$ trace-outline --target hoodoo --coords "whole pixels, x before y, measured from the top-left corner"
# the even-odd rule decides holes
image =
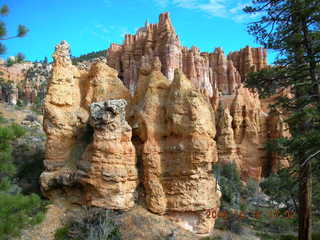
[[[87,68],[79,67],[71,63],[69,46],[64,40],[56,47],[52,72],[44,105],[44,128],[47,135],[45,169],[41,176],[42,191],[51,199],[63,193],[70,201],[110,209],[127,210],[144,201],[144,205],[150,212],[168,217],[190,231],[197,233],[208,233],[213,229],[215,219],[206,217],[206,212],[219,209],[221,193],[212,171],[214,164],[232,162],[236,164],[243,180],[251,177],[259,180],[267,172],[275,171],[288,165],[288,160],[267,153],[264,146],[268,139],[288,134],[281,116],[268,113],[265,108],[266,102],[262,102],[257,94],[246,89],[242,84],[249,72],[256,71],[267,67],[266,53],[265,49],[248,47],[226,56],[220,47],[210,53],[201,52],[196,46],[189,49],[182,46],[171,22],[168,13],[160,14],[159,24],[147,24],[138,30],[135,35],[126,35],[123,45],[112,44],[107,52],[106,61],[96,61]]]

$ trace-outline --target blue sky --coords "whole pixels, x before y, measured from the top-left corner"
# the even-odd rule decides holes
[[[253,37],[246,32],[246,24],[252,20],[240,10],[249,0],[119,0],[9,0],[0,2],[9,5],[10,13],[1,19],[6,22],[9,35],[14,35],[18,24],[25,24],[30,30],[26,37],[5,41],[7,52],[4,57],[15,55],[19,52],[23,52],[29,60],[42,60],[46,55],[50,60],[55,45],[62,40],[67,40],[71,45],[72,55],[77,56],[93,51],[107,49],[111,42],[122,43],[125,33],[133,33],[144,24],[147,18],[151,24],[157,22],[159,13],[166,11],[170,12],[171,19],[183,45],[190,47],[195,44],[202,51],[213,51],[215,47],[222,47],[226,53],[237,50],[247,45],[258,46],[255,42]],[[272,62],[274,54],[269,53],[269,62]]]

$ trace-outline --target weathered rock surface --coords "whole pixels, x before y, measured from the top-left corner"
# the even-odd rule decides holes
[[[79,109],[81,100],[81,93],[79,83],[79,71],[71,64],[69,45],[63,40],[56,48],[52,58],[54,59],[53,66],[52,77],[49,83],[48,90],[44,104],[44,117],[43,126],[47,135],[45,163],[46,171],[41,174],[41,183],[43,191],[47,196],[52,197],[50,190],[61,187],[74,185],[74,172],[76,165],[77,148],[75,149],[77,138],[77,129],[84,125],[81,121]]]
[[[279,115],[270,114],[265,111],[269,109],[265,105],[273,101],[267,100],[261,101],[258,95],[241,86],[240,86],[234,95],[220,96],[217,123],[217,142],[219,161],[224,163],[228,163],[232,162],[236,164],[241,173],[241,177],[245,180],[250,177],[259,180],[264,176],[283,167],[289,166],[289,160],[276,155],[268,153],[265,148],[266,141],[283,136],[288,136],[289,131],[284,122],[284,118]]]
[[[215,132],[214,114],[211,106],[206,97],[201,94],[181,72],[176,71],[174,79],[172,83],[160,72],[160,60],[155,60],[153,69],[150,74],[145,71],[140,72],[139,85],[135,96],[136,104],[136,121],[134,125],[137,129],[136,131],[142,142],[142,153],[144,180],[147,207],[153,212],[169,216],[186,228],[194,232],[207,233],[212,229],[215,220],[206,217],[205,213],[206,209],[218,208],[220,198],[216,183],[211,173],[213,163],[218,160],[214,138]]]
[[[13,82],[1,82],[0,87],[0,100],[11,105],[16,105],[19,97],[19,93],[18,91],[17,84]]]
[[[266,51],[259,48],[253,48],[247,47],[239,52],[235,52],[226,57],[221,49],[217,48],[213,53],[200,52],[199,48],[193,47],[190,49],[181,46],[179,39],[171,23],[168,12],[160,15],[158,24],[150,24],[146,23],[145,27],[139,29],[135,35],[126,35],[123,45],[112,44],[108,50],[107,60],[109,65],[114,68],[119,72],[119,76],[130,90],[133,96],[138,84],[140,67],[146,62],[151,65],[155,57],[159,57],[162,65],[161,72],[172,82],[174,75],[174,70],[178,68],[191,80],[196,88],[200,89],[207,95],[212,97],[217,87],[222,94],[233,94],[235,90],[244,79],[247,73],[253,71],[262,69],[267,66],[266,59]]]
[[[83,155],[83,159],[79,165],[78,175],[80,175],[80,183],[84,186],[84,190],[86,194],[86,200],[87,204],[94,206],[102,207],[110,209],[128,209],[134,206],[134,198],[133,194],[136,188],[138,180],[138,176],[136,166],[136,158],[135,149],[131,141],[131,128],[128,124],[125,119],[126,114],[125,109],[127,104],[125,100],[121,99],[119,100],[109,100],[104,102],[92,103],[90,106],[90,123],[94,130],[93,141],[87,148]]]
[[[232,127],[232,123],[233,119],[231,115],[230,116],[230,112],[229,108],[225,108],[222,104],[218,107],[220,107],[218,111],[218,118],[217,127],[218,125],[217,142],[218,150],[219,162],[224,163],[235,163],[240,170],[240,163],[241,165],[240,159],[238,155],[238,149],[237,145],[235,141],[234,131]]]
[[[0,65],[0,70],[3,74],[2,78],[5,80],[0,84],[0,101],[6,102],[15,106],[20,100],[20,104],[32,104],[36,102],[36,101],[41,102],[44,98],[48,79],[50,78],[52,65],[47,63],[38,63],[27,62],[23,63],[17,63],[7,68],[5,65]]]
[[[20,99],[26,101],[24,102],[32,104],[37,101],[41,102],[44,98],[46,93],[48,81],[51,77],[52,71],[52,64],[46,63],[34,63],[32,67],[26,72],[25,80],[19,84],[20,90]]]
[[[129,105],[131,101],[131,97],[129,92],[127,88],[123,84],[117,76],[118,75],[117,71],[108,66],[105,62],[97,62],[92,64],[89,72],[88,79],[91,80],[86,82],[86,95],[84,101],[84,107],[88,108],[91,103],[103,101],[107,99],[118,99],[122,98],[126,100]]]
[[[270,114],[267,119],[268,127],[268,139],[273,140],[280,138],[286,138],[290,137],[290,134],[288,130],[288,125],[284,120],[283,114],[282,114],[278,111],[275,110],[270,112]],[[273,160],[269,163],[269,168],[270,166],[272,172],[274,173],[278,171],[282,168],[286,168],[290,166],[290,158],[288,157],[282,157],[275,153],[269,153],[271,154],[270,158]]]
[[[54,58],[52,77],[49,83],[48,92],[45,99],[44,108],[44,129],[47,135],[45,166],[46,170],[41,176],[41,180],[42,188],[45,194],[50,197],[51,193],[55,194],[55,189],[67,187],[70,195],[76,201],[84,201],[80,193],[81,187],[71,187],[79,183],[77,176],[78,165],[86,148],[90,143],[93,133],[89,127],[89,111],[90,105],[95,101],[99,101],[111,99],[124,99],[130,102],[130,93],[116,76],[116,72],[104,63],[97,63],[92,65],[89,72],[77,69],[71,62],[69,45],[63,40],[56,48],[53,58]]]
[[[239,72],[243,80],[246,76],[246,74],[250,72],[259,71],[267,67],[267,50],[262,48],[252,48],[248,46],[239,51],[233,52],[228,55],[228,59],[232,60],[232,61]]]
[[[288,131],[281,114],[269,114],[266,106],[272,99],[262,101],[256,93],[250,91],[242,86],[247,73],[267,67],[265,50],[247,47],[226,57],[221,49],[217,48],[213,53],[202,53],[195,47],[188,49],[180,46],[179,39],[170,21],[168,14],[162,14],[158,24],[147,24],[134,35],[127,35],[123,45],[112,44],[108,51],[107,64],[104,60],[91,63],[85,67],[72,65],[69,46],[64,40],[56,47],[52,71],[44,106],[44,129],[47,135],[45,166],[46,170],[41,176],[42,191],[51,199],[59,192],[67,196],[70,201],[107,208],[127,210],[133,206],[136,195],[140,192],[139,199],[145,200],[146,206],[151,212],[168,217],[185,228],[196,233],[209,233],[214,225],[214,218],[208,218],[206,213],[210,208],[218,211],[221,192],[212,173],[212,166],[217,162],[227,163],[234,162],[239,169],[242,178],[246,180],[250,177],[260,180],[264,175],[289,165],[289,160],[267,153],[264,147],[267,140],[287,135]],[[139,182],[143,183],[143,187],[136,190]]]
[[[2,78],[6,80],[11,82],[18,83],[24,80],[27,72],[33,65],[34,64],[30,62],[27,62],[23,63],[16,63],[9,67],[4,64],[6,63],[1,63],[0,66],[0,70],[2,73]]]
[[[133,122],[134,136],[140,139],[139,149],[143,164],[143,181],[146,193],[147,208],[154,213],[164,214],[193,232],[204,233],[210,232],[215,221],[205,215],[207,209],[218,208],[220,195],[215,180],[211,175],[212,164],[218,160],[214,138],[216,133],[215,128],[214,113],[209,99],[200,92],[181,72],[176,71],[172,84],[161,72],[161,63],[157,57],[150,66],[146,60],[140,71],[139,86],[132,101],[128,91],[117,77],[117,72],[102,62],[94,63],[88,71],[79,70],[71,63],[69,55],[69,45],[64,41],[55,48],[53,72],[45,102],[44,128],[47,134],[45,171],[41,176],[42,189],[46,195],[53,198],[56,193],[55,189],[63,188],[66,194],[70,196],[70,200],[107,208],[127,210],[134,205],[134,195],[138,182],[138,172],[136,166],[136,151],[131,140],[131,128],[126,121],[126,114]],[[133,103],[126,110],[126,101]]]

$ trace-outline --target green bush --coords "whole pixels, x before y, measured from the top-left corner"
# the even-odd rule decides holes
[[[292,220],[282,217],[274,217],[276,218],[271,218],[270,223],[270,231],[274,232],[275,233],[282,233],[294,230],[294,227],[292,223]]]
[[[279,240],[298,240],[298,238],[296,236],[292,235],[281,235]]]
[[[113,221],[110,215],[110,211],[104,209],[98,208],[84,208],[84,212],[73,217],[73,218],[68,224],[68,225],[63,228],[58,229],[55,235],[55,240],[91,240],[121,240],[121,234],[119,230],[117,225]]]
[[[220,236],[215,236],[217,237],[207,237],[200,239],[203,240],[222,240],[224,239]]]
[[[0,240],[6,240],[14,236],[18,236],[22,228],[23,228],[29,225],[33,225],[41,222],[44,216],[44,205],[39,196],[34,194],[26,196],[19,194],[13,195],[5,193],[0,193]]]
[[[320,238],[320,233],[318,232],[316,233],[312,233],[312,239],[315,240],[319,240]]]
[[[243,228],[241,218],[240,216],[230,213],[229,213],[227,218],[226,219],[225,223],[226,229],[232,232],[237,234],[241,234],[243,232]]]
[[[267,240],[275,240],[274,236],[267,233],[258,233],[255,235],[262,238],[260,239]]]
[[[16,124],[12,124],[12,125],[5,127],[0,127],[0,180],[1,180],[6,177],[15,175],[16,169],[13,163],[12,162],[12,147],[11,142],[15,139],[19,137],[20,137],[26,133],[26,130],[22,127]]]
[[[9,121],[7,119],[2,116],[1,115],[0,113],[0,124],[6,123]]]
[[[43,162],[44,158],[44,153],[43,149],[35,149],[37,150],[30,155],[25,155],[23,161],[19,161],[19,164],[17,164],[17,171],[16,175],[17,183],[22,189],[23,193],[28,194],[32,193],[36,193],[40,194],[40,186],[39,179],[41,174],[44,170],[44,166]]]
[[[225,203],[231,204],[234,200],[234,199],[237,193],[239,196],[241,192],[244,187],[241,181],[239,172],[238,171],[235,164],[216,164],[213,171],[214,173],[215,178],[216,177],[221,188],[222,196],[222,205],[223,207]]]
[[[31,109],[33,112],[39,115],[43,114],[42,105],[43,107],[43,99],[41,99],[41,96],[37,96],[34,103],[32,104]]]
[[[271,200],[276,202],[279,203],[284,203],[288,208],[289,209],[295,209],[296,212],[297,210],[298,192],[298,184],[296,184],[296,178],[290,174],[290,170],[288,169],[283,169],[281,170],[275,174],[270,175],[269,177],[264,179],[260,184],[261,187],[264,193],[271,197]]]
[[[45,204],[38,195],[33,194],[29,195],[22,195],[18,186],[12,183],[16,180],[17,167],[12,160],[12,141],[19,137],[23,136],[26,132],[24,128],[16,124],[4,127],[0,127],[0,240],[6,240],[19,235],[22,229],[23,228],[41,222],[44,216]]]
[[[259,190],[259,183],[255,180],[252,178],[250,176],[247,182],[246,187],[245,185],[242,189],[242,197],[247,198],[253,197]]]
[[[67,237],[69,231],[69,227],[67,226],[60,228],[56,230],[54,237],[55,237],[55,240],[64,240],[68,239],[68,235]]]

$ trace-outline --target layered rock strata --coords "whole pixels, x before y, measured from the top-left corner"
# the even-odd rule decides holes
[[[49,82],[48,91],[45,99],[44,108],[44,120],[43,124],[47,137],[45,163],[46,170],[41,174],[41,183],[43,192],[50,197],[55,193],[55,189],[67,188],[70,196],[76,201],[85,201],[82,196],[81,187],[72,187],[80,184],[77,171],[84,151],[91,142],[94,135],[91,127],[89,127],[90,106],[93,102],[100,101],[105,101],[111,99],[124,99],[130,103],[130,96],[129,92],[117,77],[117,72],[104,63],[100,62],[93,64],[89,71],[78,70],[71,62],[69,45],[63,40],[56,48],[53,58],[54,58],[52,77]],[[98,202],[98,199],[91,198],[91,202]],[[105,161],[109,161],[101,158],[101,165]],[[123,135],[119,139],[126,139]],[[125,208],[122,204],[121,208]]]
[[[52,65],[47,63],[35,63],[28,62],[24,63],[17,63],[12,66],[8,67],[0,64],[0,70],[3,74],[2,78],[4,81],[0,83],[0,100],[8,103],[13,105],[20,104],[31,104],[35,103],[39,104],[43,101],[45,94],[48,79],[50,78]],[[12,91],[13,88],[16,91]],[[13,102],[12,99],[16,99]]]
[[[245,79],[247,73],[252,72],[259,71],[267,67],[267,50],[262,48],[252,48],[248,46],[238,51],[229,53],[228,58],[228,59],[232,61],[239,72],[243,80],[244,79]]]
[[[192,84],[182,73],[176,70],[172,83],[162,74],[160,61],[156,58],[152,71],[148,73],[145,66],[140,74],[138,89],[135,96],[136,104],[135,121],[134,125],[142,143],[142,155],[144,174],[144,184],[146,192],[146,200],[147,206],[152,212],[167,215],[189,230],[200,233],[209,233],[213,226],[215,219],[207,218],[205,212],[209,209],[218,209],[220,197],[216,182],[211,173],[213,164],[218,161],[215,140],[215,127],[213,110],[207,98],[198,90]]]
[[[214,210],[218,213],[220,194],[219,187],[212,173],[212,167],[216,162],[235,163],[241,174],[242,179],[246,180],[250,177],[259,180],[268,173],[289,165],[289,160],[267,153],[264,147],[267,140],[288,135],[288,130],[281,115],[267,112],[266,104],[274,100],[261,101],[257,94],[245,88],[241,84],[247,73],[266,67],[266,53],[261,49],[246,48],[225,58],[223,51],[218,48],[212,53],[201,53],[195,46],[190,49],[181,47],[177,36],[167,14],[161,14],[159,24],[148,24],[135,35],[127,35],[123,45],[111,45],[107,58],[108,66],[104,60],[92,63],[85,68],[74,66],[71,61],[69,45],[64,41],[56,46],[52,71],[44,106],[44,128],[47,135],[45,169],[41,176],[42,191],[49,197],[53,199],[59,189],[63,189],[63,194],[73,201],[106,208],[127,210],[134,205],[138,182],[144,184],[139,197],[146,201],[146,206],[151,212],[169,217],[185,228],[197,233],[209,233],[214,225],[214,218],[208,218],[206,213]]]
[[[134,199],[133,194],[136,188],[138,180],[138,176],[136,166],[136,158],[135,149],[131,141],[131,128],[125,120],[126,113],[125,109],[127,104],[125,100],[122,99],[118,100],[110,100],[103,102],[92,103],[90,106],[90,123],[94,131],[92,143],[86,149],[82,156],[83,160],[80,163],[78,173],[80,183],[84,186],[84,190],[86,194],[86,201],[89,205],[102,207],[110,209],[128,209],[134,206]]]
[[[81,97],[80,78],[80,72],[71,64],[69,45],[64,41],[57,45],[53,57],[54,60],[53,65],[52,77],[49,82],[48,90],[44,104],[44,117],[43,126],[47,136],[45,161],[44,162],[46,170],[41,174],[41,185],[44,193],[49,193],[49,191],[56,187],[71,186],[74,184],[74,170],[76,167],[76,160],[79,149],[76,148],[78,129],[84,126],[86,119],[85,112],[80,110]]]
[[[273,140],[275,140],[281,138],[289,138],[290,134],[288,130],[289,126],[288,125],[284,120],[284,116],[278,111],[273,109],[267,119],[268,127],[268,139]],[[270,166],[272,172],[275,173],[278,171],[282,168],[286,168],[290,166],[290,158],[281,156],[275,153],[270,153],[270,157],[273,161],[269,162],[269,168]]]
[[[209,99],[193,86],[190,80],[177,70],[172,84],[161,72],[161,63],[157,57],[151,65],[146,61],[140,72],[139,87],[132,101],[128,91],[117,77],[117,72],[102,62],[93,63],[89,71],[78,70],[70,61],[69,46],[65,41],[55,47],[53,71],[45,101],[44,129],[47,135],[45,170],[41,176],[42,191],[51,199],[57,193],[56,189],[64,188],[64,195],[69,197],[73,201],[106,208],[127,210],[134,205],[134,195],[138,182],[138,172],[136,166],[136,151],[131,140],[131,128],[126,121],[126,114],[133,127],[134,138],[140,138],[140,146],[136,146],[142,156],[143,168],[143,176],[141,180],[145,186],[147,208],[154,213],[163,214],[173,219],[189,230],[200,233],[209,233],[212,229],[215,220],[207,217],[206,211],[210,209],[218,210],[220,193],[211,172],[213,163],[218,160],[215,142],[215,130],[214,113]],[[126,101],[131,103],[126,109]]]
[[[289,130],[286,126],[284,119],[281,115],[276,115],[266,112],[268,108],[263,106],[272,102],[272,100],[260,100],[258,95],[241,86],[240,86],[234,95],[222,96],[219,97],[219,104],[217,118],[217,144],[219,161],[223,163],[235,163],[241,174],[242,179],[246,180],[250,177],[258,181],[264,176],[281,168],[289,166],[289,159],[268,153],[265,148],[266,143],[270,140],[284,136],[289,136]]]
[[[196,88],[201,89],[206,95],[212,97],[217,88],[223,95],[233,94],[241,82],[244,81],[246,74],[251,71],[263,69],[266,65],[266,51],[260,48],[253,48],[247,47],[239,52],[235,52],[226,57],[221,49],[217,48],[213,53],[200,52],[199,48],[193,47],[190,49],[181,46],[180,41],[173,27],[168,12],[160,15],[158,24],[150,24],[146,23],[145,27],[139,29],[135,35],[126,35],[123,45],[116,44],[112,44],[108,50],[107,58],[108,64],[119,72],[119,76],[130,90],[133,96],[137,87],[139,75],[139,70],[145,61],[152,63],[155,57],[159,57],[162,65],[161,71],[167,77],[170,82],[173,80],[175,69],[180,69],[193,83]]]
[[[12,82],[3,82],[1,83],[0,84],[0,100],[3,102],[5,102],[11,105],[16,105],[18,101],[19,97],[19,93],[18,88],[16,84]]]

